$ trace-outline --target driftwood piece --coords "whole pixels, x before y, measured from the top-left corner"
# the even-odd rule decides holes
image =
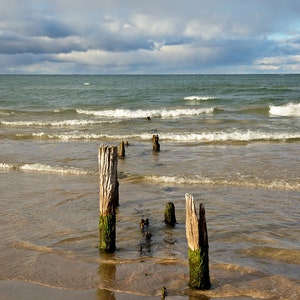
[[[100,146],[98,155],[99,169],[99,246],[100,250],[110,251],[114,251],[116,247],[115,243],[116,235],[116,208],[118,204],[119,198],[119,184],[117,180],[117,146]]]
[[[203,204],[200,204],[199,218],[197,215],[195,205],[192,194],[185,194],[186,202],[186,233],[188,244],[189,269],[190,279],[190,286],[194,288],[201,289],[209,289],[211,285],[210,281],[209,270],[209,260],[208,251],[209,247],[208,242],[207,228],[206,224],[205,211]]]
[[[157,135],[153,135],[152,138],[153,150],[154,152],[158,152],[160,151],[159,136]]]
[[[175,207],[174,203],[170,202],[169,201],[166,205],[164,212],[164,219],[166,224],[173,226],[175,226],[176,222]]]

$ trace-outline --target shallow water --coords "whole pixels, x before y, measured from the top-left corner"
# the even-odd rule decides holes
[[[128,76],[57,76],[1,76],[0,111],[0,186],[1,192],[0,229],[0,296],[6,299],[19,299],[21,289],[28,289],[28,295],[35,297],[53,293],[56,298],[84,296],[88,299],[131,299],[130,295],[160,299],[162,286],[167,288],[170,299],[256,299],[298,299],[300,278],[300,193],[299,148],[300,133],[298,76],[284,77],[190,76]],[[98,182],[98,149],[101,144],[117,144],[122,140],[129,140],[125,159],[119,159],[120,204],[117,217],[117,250],[112,254],[98,253],[98,238],[99,191]],[[212,289],[208,291],[195,291],[188,287],[187,243],[185,236],[185,193],[192,193],[198,208],[200,202],[205,205],[210,249],[210,270]],[[150,218],[152,237],[149,249],[139,251],[143,238],[139,228],[140,218]],[[164,207],[169,200],[175,204],[177,223],[175,228],[168,228],[163,221]],[[161,151],[153,154],[151,141],[152,133],[160,136]],[[151,115],[151,122],[144,119],[147,114]]]

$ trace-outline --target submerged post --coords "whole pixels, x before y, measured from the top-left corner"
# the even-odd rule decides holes
[[[208,251],[209,247],[208,242],[207,228],[206,224],[205,211],[203,204],[200,204],[199,218],[198,218],[193,197],[190,193],[185,195],[186,201],[186,233],[188,244],[189,269],[190,277],[190,286],[194,288],[201,289],[209,289],[211,285],[210,281],[209,270],[209,260]]]
[[[164,212],[164,215],[165,223],[174,227],[176,223],[175,208],[175,206],[173,202],[168,202],[166,205]]]
[[[123,158],[125,158],[125,142],[123,141],[119,144],[118,153],[118,157]]]
[[[153,150],[154,152],[158,152],[160,151],[159,136],[157,135],[153,135],[152,138]]]
[[[116,246],[115,244],[116,234],[116,208],[118,204],[119,191],[118,193],[119,185],[117,179],[117,146],[111,146],[101,145],[99,149],[98,157],[99,167],[99,249],[111,252],[115,250]]]

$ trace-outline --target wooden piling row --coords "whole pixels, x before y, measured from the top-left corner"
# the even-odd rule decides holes
[[[99,170],[99,249],[102,250],[112,252],[116,249],[116,209],[119,204],[119,183],[117,179],[117,161],[118,157],[125,157],[124,142],[122,142],[118,148],[115,146],[100,146],[98,154]],[[185,194],[186,204],[186,235],[188,243],[188,249],[190,284],[191,288],[202,289],[209,289],[211,285],[209,273],[208,239],[204,205],[200,204],[198,217],[192,194]],[[139,245],[141,254],[146,246],[148,253],[150,248],[151,233],[149,229],[149,218],[141,219],[140,226],[145,242]],[[167,202],[164,213],[165,223],[174,227],[176,223],[175,208],[173,202]],[[153,151],[159,151],[160,147],[158,140],[158,135],[153,135],[152,141],[153,143]]]

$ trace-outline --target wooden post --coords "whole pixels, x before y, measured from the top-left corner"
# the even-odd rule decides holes
[[[166,205],[164,213],[165,223],[172,226],[175,226],[176,222],[175,209],[174,203],[170,202],[169,201]]]
[[[144,238],[144,240],[140,243],[139,252],[142,254],[146,252],[144,250],[149,253],[151,252],[151,238],[152,236],[150,228],[150,223],[148,218],[144,219],[141,219],[140,224],[140,228]]]
[[[199,218],[198,218],[193,197],[190,193],[185,195],[186,201],[186,233],[188,244],[188,251],[190,274],[190,286],[194,288],[201,289],[209,289],[211,285],[210,281],[209,270],[209,263],[208,248],[209,250],[208,239],[206,222],[205,215],[205,210],[203,204],[200,204]]]
[[[159,136],[157,135],[153,135],[152,137],[153,151],[155,152],[159,152],[160,150],[160,145],[158,141],[159,141]]]
[[[111,252],[115,250],[116,228],[116,208],[118,204],[118,200],[119,194],[118,190],[119,186],[117,179],[117,146],[108,146],[102,145],[99,149],[98,157],[99,167],[99,246],[100,250],[103,250]]]
[[[125,142],[123,141],[119,144],[118,153],[118,157],[123,158],[125,158]]]

